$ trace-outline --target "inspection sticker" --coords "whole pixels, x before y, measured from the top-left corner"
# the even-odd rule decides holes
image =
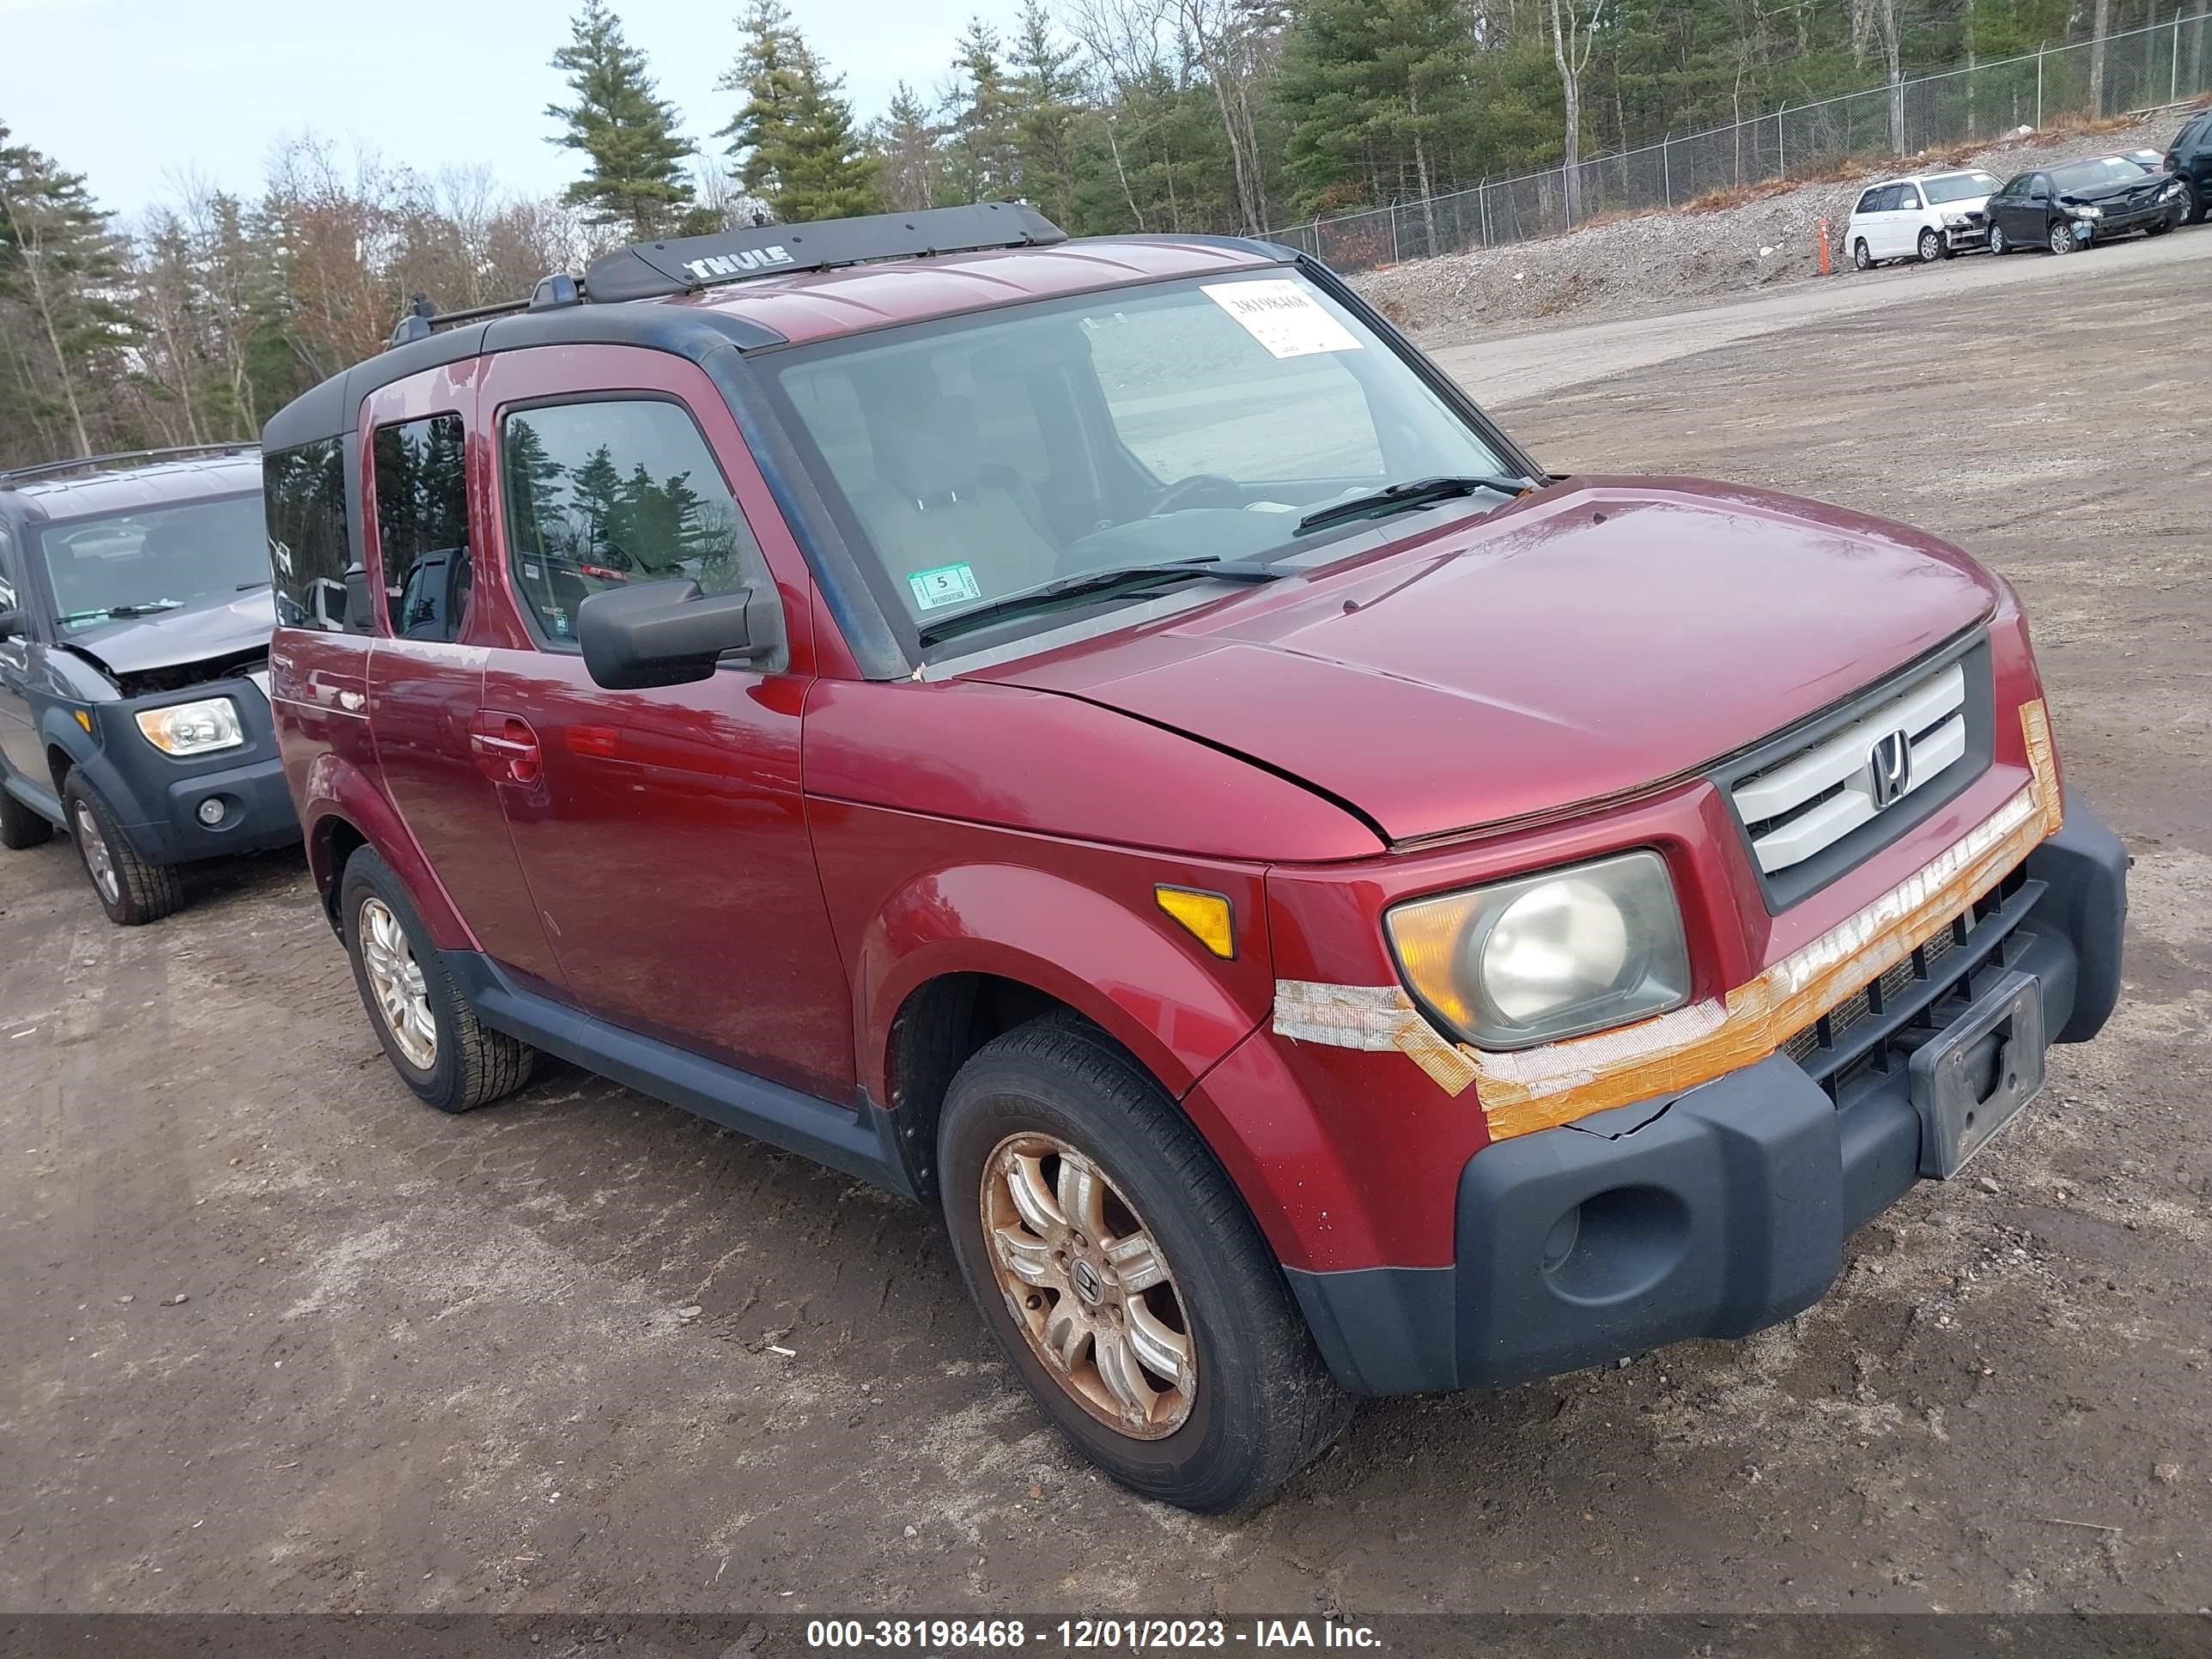
[[[980,587],[969,564],[963,562],[913,573],[907,577],[918,609],[924,611],[981,598]]]
[[[1275,358],[1285,359],[1318,353],[1362,349],[1362,343],[1299,283],[1288,279],[1266,279],[1202,285],[1202,291],[1231,316]]]

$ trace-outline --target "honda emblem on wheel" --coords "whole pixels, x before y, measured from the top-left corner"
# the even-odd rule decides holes
[[[1911,779],[1911,748],[1906,733],[1901,730],[1890,732],[1874,744],[1868,756],[1872,803],[1878,811],[1890,806],[1910,789]]]

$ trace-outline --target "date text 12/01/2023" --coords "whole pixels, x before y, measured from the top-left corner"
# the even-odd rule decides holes
[[[1198,1620],[1084,1618],[1031,1626],[1024,1620],[810,1620],[806,1628],[806,1645],[815,1649],[1007,1649],[1034,1645],[1077,1651],[1228,1648],[1238,1644],[1256,1648],[1379,1649],[1382,1638],[1369,1626],[1332,1620],[1291,1619]]]

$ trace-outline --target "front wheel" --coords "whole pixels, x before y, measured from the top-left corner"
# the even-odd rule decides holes
[[[1852,254],[1854,264],[1858,270],[1864,271],[1872,270],[1874,264],[1868,244],[1863,238],[1854,241]]]
[[[952,1242],[963,1278],[998,1345],[1043,1413],[1091,1460],[1139,1494],[1203,1513],[1232,1510],[1264,1496],[1329,1446],[1352,1409],[1321,1360],[1275,1260],[1227,1177],[1176,1105],[1110,1038],[1073,1015],[1050,1015],[988,1043],[961,1069],[949,1090],[939,1125],[939,1182]]]
[[[2179,204],[2176,224],[2185,225],[2194,222],[2203,216],[2203,198],[2197,187],[2191,181],[2185,179],[2182,181],[2185,192]]]
[[[1917,251],[1919,260],[1924,264],[1933,264],[1943,257],[1946,251],[1946,246],[1941,234],[1933,228],[1924,228],[1919,236]]]
[[[2011,251],[2011,246],[2000,226],[1992,225],[1990,234],[1989,246],[1993,257],[2001,257]]]
[[[347,860],[340,882],[340,915],[359,992],[379,1040],[393,1067],[421,1099],[440,1110],[457,1114],[491,1102],[523,1085],[533,1069],[537,1052],[512,1037],[483,1026],[450,977],[405,891],[381,855],[364,847]]]
[[[125,837],[112,811],[79,769],[72,768],[64,779],[62,797],[66,823],[100,903],[111,921],[121,926],[137,926],[161,919],[178,910],[185,902],[181,878],[174,866],[143,859]]]
[[[2051,225],[2048,238],[2049,251],[2054,255],[2064,255],[2075,251],[2076,243],[2069,226],[2062,221]]]

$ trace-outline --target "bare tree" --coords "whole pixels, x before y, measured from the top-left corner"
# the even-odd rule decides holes
[[[1858,61],[1864,62],[1869,49],[1878,39],[1884,56],[1889,94],[1890,144],[1893,152],[1901,155],[1906,149],[1905,113],[1896,0],[1853,0],[1852,31],[1854,52]]]
[[[1582,194],[1579,173],[1583,76],[1594,51],[1596,31],[1603,20],[1606,0],[1549,0],[1550,35],[1562,88],[1565,106],[1563,173],[1565,209],[1571,224],[1582,217]]]
[[[1255,234],[1265,228],[1269,215],[1255,117],[1255,88],[1266,72],[1273,43],[1262,15],[1242,0],[1176,0],[1178,19],[1212,91],[1230,149],[1235,198],[1242,230]]]
[[[2104,98],[2107,46],[2111,19],[2111,0],[2094,0],[2089,79],[2089,96],[2093,118],[2101,118],[2104,113]]]

